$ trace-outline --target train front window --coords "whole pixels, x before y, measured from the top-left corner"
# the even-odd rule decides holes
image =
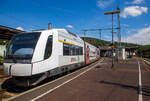
[[[30,33],[27,33],[19,34],[13,37],[13,38],[10,44],[9,45],[6,56],[6,58],[10,58],[21,59],[31,59],[35,48],[37,42],[41,33],[42,32],[34,32]]]

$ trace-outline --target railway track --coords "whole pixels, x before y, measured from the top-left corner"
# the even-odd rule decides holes
[[[4,75],[0,75],[0,101],[2,101],[2,99],[7,99],[11,97],[15,96],[19,94],[29,90],[33,88],[35,88],[48,82],[50,82],[58,78],[58,77],[49,78],[44,81],[38,85],[33,87],[20,87],[13,84],[13,78],[10,76]]]
[[[0,72],[0,101],[3,99],[12,97],[13,96],[17,95],[17,93],[13,92],[16,90],[14,85],[12,84],[11,80],[11,76],[5,75],[3,74],[3,70],[1,67]]]
[[[144,58],[143,59],[143,60],[146,64],[150,66],[150,59]]]
[[[149,71],[150,74],[150,59],[144,58],[142,58],[142,61],[149,67],[145,68]]]
[[[12,94],[11,94],[4,89],[3,88],[4,85],[3,85],[6,80],[10,78],[10,76],[2,75],[0,75],[0,101],[4,98],[8,98],[11,97]]]

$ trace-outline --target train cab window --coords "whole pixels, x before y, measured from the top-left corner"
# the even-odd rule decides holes
[[[51,55],[52,51],[52,42],[53,38],[52,35],[50,35],[47,40],[46,49],[45,47],[45,52],[44,59],[48,59]]]

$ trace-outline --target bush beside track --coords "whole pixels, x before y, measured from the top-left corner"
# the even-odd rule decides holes
[[[144,58],[149,58],[150,60],[150,45],[145,45],[143,46],[139,46],[139,48],[137,50],[137,55]]]

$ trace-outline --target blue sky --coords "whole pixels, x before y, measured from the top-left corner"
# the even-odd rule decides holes
[[[150,44],[150,10],[149,12],[150,5],[150,1],[148,0],[0,0],[0,25],[8,26],[9,27],[16,28],[20,27],[24,29],[23,30],[27,31],[41,29],[47,29],[48,25],[48,23],[52,23],[52,27],[55,28],[65,28],[81,36],[83,35],[81,30],[83,29],[94,28],[111,28],[111,16],[109,15],[104,15],[104,12],[109,11],[116,10],[117,6],[119,6],[121,10],[121,29],[122,41],[124,41],[141,44]],[[102,31],[102,39],[111,41],[111,31]],[[89,32],[88,31],[87,36],[95,37],[99,38],[98,32]],[[114,20],[115,22],[114,26],[115,28],[117,23],[116,20],[117,16],[114,16]]]

